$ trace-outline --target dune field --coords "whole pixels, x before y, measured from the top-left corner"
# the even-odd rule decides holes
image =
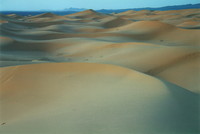
[[[108,14],[99,13],[93,10],[87,10],[72,14],[61,16],[52,13],[48,13],[32,16],[20,16],[15,14],[5,15],[0,13],[0,43],[1,47],[0,60],[0,92],[1,96],[0,101],[0,133],[3,134],[198,134],[200,131],[200,106],[199,102],[200,84],[200,9],[186,9],[184,10],[154,11],[144,10],[138,11],[130,10],[125,12]]]

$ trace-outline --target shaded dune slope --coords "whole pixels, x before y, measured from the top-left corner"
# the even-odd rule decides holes
[[[198,38],[200,31],[198,30],[181,29],[173,25],[158,21],[141,21],[133,22],[120,17],[110,16],[106,16],[92,10],[88,10],[82,12],[65,16],[60,20],[54,14],[48,13],[36,16],[36,18],[55,18],[50,21],[45,20],[34,22],[29,22],[27,17],[24,21],[16,20],[9,20],[9,22],[1,24],[1,49],[3,53],[1,54],[2,66],[12,65],[19,61],[17,64],[25,64],[47,62],[91,62],[107,64],[112,64],[121,66],[139,71],[164,79],[195,92],[199,92],[198,90],[199,86],[198,81],[200,79],[197,71],[199,68],[199,48],[200,38]],[[87,23],[85,22],[64,20],[65,17],[74,16],[83,16],[83,21],[85,16],[90,15],[95,16],[105,16],[97,21]],[[136,11],[130,11],[123,14],[132,14]],[[17,54],[17,56],[13,56],[8,52],[13,52]],[[24,58],[24,55],[30,53],[28,58]],[[40,53],[43,57],[39,57],[36,53]],[[149,11],[140,11],[140,13],[145,13]],[[22,57],[22,61],[16,57]],[[18,52],[24,54],[20,55]],[[189,82],[187,78],[190,78]]]
[[[199,134],[199,122],[200,56],[199,44],[200,46],[199,13],[199,9],[189,9],[191,10],[151,11],[147,10],[137,11],[132,10],[117,14],[105,14],[99,13],[93,10],[88,10],[68,15],[62,16],[50,13],[33,16],[19,16],[15,14],[7,15],[0,14],[0,47],[1,51],[0,56],[0,86],[1,84],[0,92],[1,96],[0,103],[1,118],[0,122],[1,126],[1,132],[4,134],[52,134],[60,133],[75,134],[169,134]]]
[[[51,63],[47,64],[40,64],[1,68],[1,81],[2,89],[1,87],[2,98],[1,100],[3,116],[2,121],[7,124],[1,128],[1,132],[13,134],[17,132],[24,133],[38,133],[39,131],[43,133],[55,133],[59,132],[83,134],[92,133],[108,134],[132,133],[187,133],[194,134],[198,132],[198,95],[172,84],[132,70],[116,66],[90,63]]]

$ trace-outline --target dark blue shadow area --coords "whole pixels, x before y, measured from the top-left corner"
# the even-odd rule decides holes
[[[199,112],[200,106],[199,102],[200,100],[200,95],[196,93],[194,93],[186,89],[179,87],[178,86],[173,84],[166,81],[163,81],[163,82],[168,88],[170,100],[169,98],[167,99],[171,101],[166,101],[166,103],[164,109],[162,109],[163,113],[164,114],[163,117],[171,117],[163,119],[163,123],[170,124],[169,126],[175,130],[183,130],[179,133],[188,134],[199,134],[200,130],[199,131],[200,119],[200,115],[199,117],[200,110]],[[163,112],[165,111],[167,111],[167,112]]]

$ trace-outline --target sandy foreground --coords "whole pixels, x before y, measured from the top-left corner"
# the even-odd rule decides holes
[[[1,95],[0,102],[0,133],[5,134],[198,134],[200,126],[199,106],[200,72],[200,54],[199,50],[200,40],[200,29],[199,9],[186,9],[188,10],[155,11],[141,10],[143,11],[129,11],[117,14],[104,14],[96,12],[92,10],[88,10],[73,14],[62,16],[49,13],[33,16],[23,17],[15,14],[7,15],[0,15],[0,43],[1,47],[0,90]]]

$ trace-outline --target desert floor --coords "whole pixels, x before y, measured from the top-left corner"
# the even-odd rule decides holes
[[[199,106],[200,72],[200,9],[187,9],[185,10],[155,11],[142,10],[137,12],[132,10],[121,13],[105,14],[99,13],[93,10],[88,10],[69,15],[61,16],[51,13],[47,13],[34,16],[21,16],[14,14],[6,15],[0,14],[0,43],[1,47],[0,60],[0,92],[1,96],[0,101],[0,133],[3,134],[198,134],[200,126]]]

